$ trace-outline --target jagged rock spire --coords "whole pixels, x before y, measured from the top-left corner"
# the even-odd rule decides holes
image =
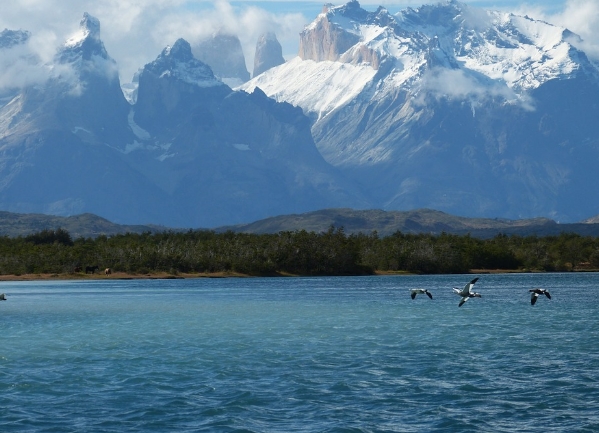
[[[257,42],[254,60],[253,78],[265,71],[273,67],[283,64],[285,61],[282,54],[282,48],[274,33],[268,32],[261,35]]]
[[[104,59],[109,59],[108,54],[100,37],[100,21],[96,18],[85,12],[81,21],[79,30],[66,41],[63,47],[59,50],[58,59],[62,62],[71,62],[80,58],[84,60],[91,60],[92,56],[98,56]]]
[[[210,66],[216,76],[230,85],[237,85],[249,80],[250,76],[246,66],[245,59],[239,38],[235,35],[219,30],[212,37],[202,41],[194,47],[194,53],[196,57]]]

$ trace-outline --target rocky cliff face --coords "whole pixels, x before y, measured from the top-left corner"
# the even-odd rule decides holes
[[[377,21],[378,17],[386,12],[382,7],[375,14],[370,14],[361,8],[358,2],[354,0],[339,8],[333,8],[329,5],[325,5],[322,12],[317,19],[300,34],[300,44],[298,56],[304,60],[325,61],[339,61],[344,63],[357,64],[368,63],[375,69],[379,68],[381,60],[379,53],[372,48],[362,43],[359,33],[346,25],[348,20],[356,20],[357,23],[367,21]]]
[[[202,41],[192,48],[193,53],[195,57],[210,66],[214,75],[232,87],[242,84],[250,79],[250,75],[247,69],[241,44],[237,36],[218,31],[212,37]]]
[[[254,67],[252,76],[254,77],[272,68],[283,64],[285,61],[282,54],[282,48],[274,33],[269,32],[261,35],[257,42],[254,59]]]
[[[323,12],[315,22],[301,32],[298,56],[304,60],[325,61],[338,61],[341,55],[359,42],[359,36],[355,35],[336,25],[331,19],[329,15],[329,6],[324,6]]]

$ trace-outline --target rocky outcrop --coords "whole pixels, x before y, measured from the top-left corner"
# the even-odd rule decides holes
[[[239,38],[234,35],[220,31],[215,33],[212,37],[202,41],[192,48],[193,53],[195,57],[210,66],[215,76],[233,87],[238,84],[244,83],[250,79],[250,75],[247,69],[243,52]]]
[[[254,59],[254,68],[252,76],[255,77],[269,69],[283,64],[285,61],[282,54],[282,48],[274,33],[269,32],[260,36],[257,42]]]
[[[299,57],[305,60],[324,61],[338,61],[353,64],[369,63],[375,69],[379,69],[381,58],[379,53],[361,42],[361,38],[358,33],[351,32],[339,25],[335,21],[338,15],[342,15],[345,19],[353,17],[363,20],[367,19],[378,20],[379,10],[373,17],[369,17],[356,0],[352,1],[341,8],[331,8],[326,4],[316,21],[306,28],[300,35]]]
[[[327,13],[327,6],[324,7],[323,13],[315,23],[303,30],[300,34],[300,43],[298,56],[304,60],[325,61],[335,61],[339,60],[342,54],[359,42],[359,36],[348,32],[331,22]]]

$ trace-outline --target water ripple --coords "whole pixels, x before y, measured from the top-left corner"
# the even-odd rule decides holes
[[[596,319],[599,307],[598,275],[591,274],[550,274],[546,275],[484,276],[477,284],[483,295],[459,308],[451,287],[461,283],[465,276],[446,276],[197,280],[7,284],[2,291],[11,295],[0,311],[4,339],[0,354],[0,403],[3,410],[0,426],[2,432],[54,432],[58,431],[123,432],[175,431],[182,432],[418,432],[422,431],[525,432],[599,431],[599,349],[595,344],[599,331]],[[554,298],[530,307],[527,289],[532,286],[548,287]],[[410,287],[434,288],[435,300],[409,298]],[[582,304],[575,301],[584,290],[588,301]]]

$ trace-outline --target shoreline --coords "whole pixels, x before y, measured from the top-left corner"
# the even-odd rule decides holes
[[[132,274],[124,272],[114,272],[108,275],[101,273],[88,274],[80,273],[63,273],[59,274],[53,273],[10,275],[0,275],[0,282],[7,281],[33,281],[56,280],[132,280],[155,279],[189,279],[212,278],[246,278],[269,277],[301,277],[301,275],[296,275],[280,273],[263,275],[252,275],[235,272],[228,272],[200,273],[181,273],[173,274],[165,272],[154,272],[143,274]],[[472,269],[466,274],[505,274],[538,273],[549,273],[545,271],[529,270],[478,269]],[[371,276],[401,276],[418,275],[406,271],[377,271]],[[582,269],[565,272],[599,272],[599,269]]]
[[[106,276],[104,273],[87,274],[81,273],[63,273],[59,274],[53,273],[10,275],[0,275],[0,282],[5,281],[33,281],[56,280],[115,280],[160,279],[181,279],[204,278],[213,278],[252,277],[249,275],[233,272],[195,273],[186,273],[172,274],[165,272],[156,272],[144,274],[132,274],[124,272],[114,272]]]

